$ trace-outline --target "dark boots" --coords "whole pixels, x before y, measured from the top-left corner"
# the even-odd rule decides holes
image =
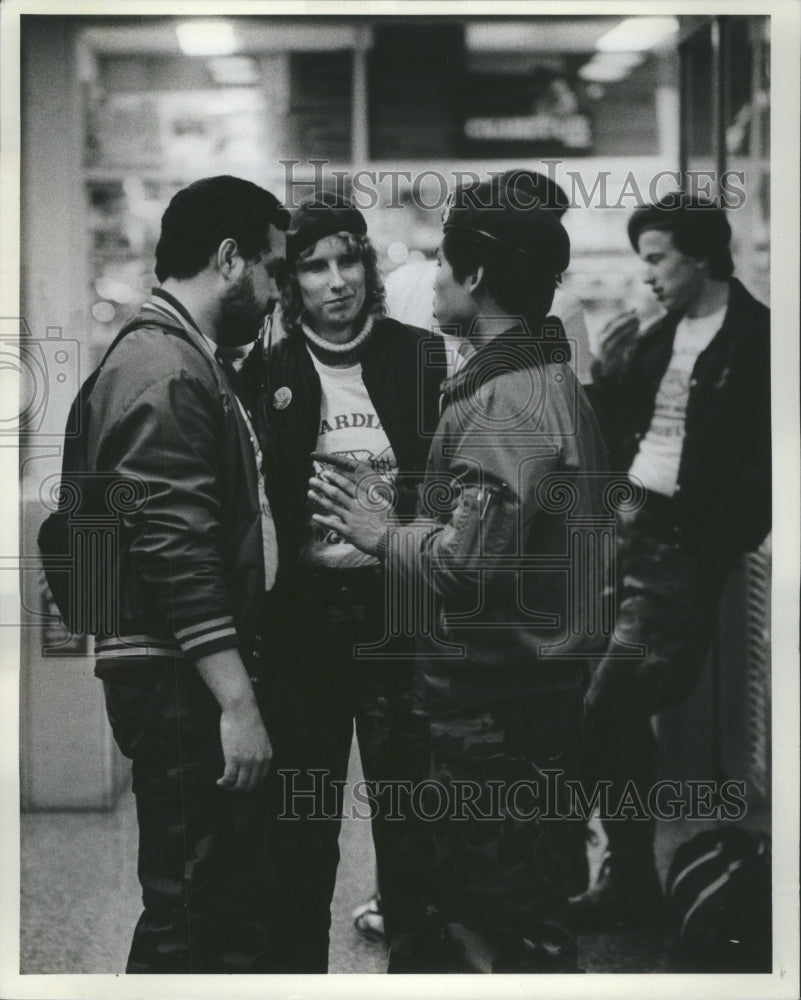
[[[570,926],[575,930],[606,930],[618,926],[648,923],[660,920],[663,915],[663,901],[661,887],[651,854],[619,859],[613,854],[608,854],[602,866],[597,884],[569,900],[567,919]]]

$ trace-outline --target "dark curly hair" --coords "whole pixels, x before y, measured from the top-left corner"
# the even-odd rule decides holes
[[[362,310],[356,321],[357,328],[361,329],[369,314],[377,318],[385,316],[385,291],[375,248],[367,236],[354,235],[348,232],[334,234],[344,242],[350,252],[357,254],[365,269],[366,295]],[[296,272],[297,263],[313,255],[316,244],[300,252],[294,264],[286,267],[279,277],[281,296],[281,319],[284,329],[291,335],[302,335],[303,302]]]
[[[639,254],[639,240],[642,232],[655,229],[671,233],[673,245],[679,252],[694,259],[708,262],[709,274],[712,279],[726,281],[731,277],[734,267],[730,248],[731,228],[725,212],[716,202],[691,197],[682,192],[673,192],[652,205],[645,205],[635,210],[628,222],[629,239],[635,251]]]
[[[209,263],[211,257],[226,238],[233,238],[245,260],[256,260],[267,249],[269,224],[282,231],[288,228],[290,216],[273,194],[251,182],[226,174],[200,180],[177,192],[170,202],[162,218],[160,236],[156,249],[155,273],[160,283],[168,278],[189,279],[201,272]]]

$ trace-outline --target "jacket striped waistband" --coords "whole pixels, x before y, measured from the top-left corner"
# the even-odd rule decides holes
[[[98,638],[95,642],[95,655],[97,659],[113,659],[135,657],[150,657],[167,655],[183,659],[184,655],[177,643],[173,641],[142,634]]]

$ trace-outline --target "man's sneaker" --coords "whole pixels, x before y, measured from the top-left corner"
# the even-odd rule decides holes
[[[573,930],[604,930],[619,926],[656,922],[664,918],[663,898],[660,883],[653,865],[643,866],[639,869],[627,871],[625,880],[615,876],[611,865],[607,859],[595,886],[570,899],[566,913],[566,921]]]

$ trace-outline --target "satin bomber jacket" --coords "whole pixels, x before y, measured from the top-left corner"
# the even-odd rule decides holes
[[[443,388],[443,411],[430,452],[416,520],[388,531],[384,557],[388,572],[397,575],[396,593],[406,595],[416,616],[417,647],[429,706],[460,708],[542,691],[576,688],[585,676],[587,657],[601,651],[605,643],[599,619],[603,571],[593,552],[608,538],[614,516],[609,505],[605,447],[589,401],[567,362],[570,353],[558,320],[547,318],[547,340],[512,328],[482,349]],[[552,340],[555,323],[562,336]]]
[[[117,474],[130,486],[130,501],[121,508],[114,580],[118,583],[115,627],[96,639],[99,675],[104,660],[181,653],[193,660],[213,652],[238,647],[246,665],[259,651],[265,585],[261,525],[254,454],[249,434],[232,389],[197,333],[187,326],[182,332],[168,332],[156,321],[129,333],[109,356],[89,400],[88,448],[96,472]]]

